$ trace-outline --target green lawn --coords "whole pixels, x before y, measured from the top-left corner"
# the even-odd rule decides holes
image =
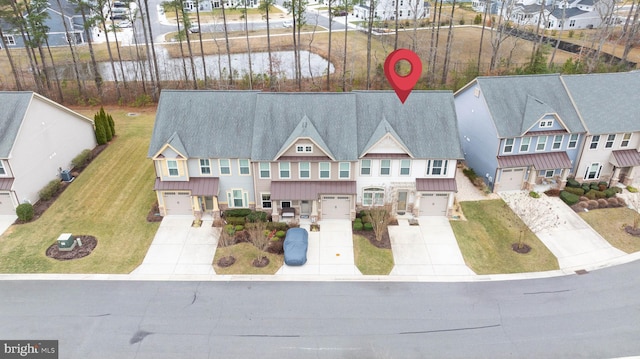
[[[36,221],[22,225],[14,225],[0,237],[0,272],[7,273],[129,273],[141,263],[158,227],[158,223],[146,223],[146,216],[155,198],[153,190],[154,174],[152,163],[146,157],[156,109],[136,109],[140,116],[127,117],[128,111],[117,109],[110,111],[115,121],[117,138],[74,181],[47,211]],[[59,261],[46,257],[45,250],[64,232],[92,235],[98,239],[97,247],[92,254],[84,258],[70,261]],[[97,109],[78,111],[91,118]]]
[[[354,255],[355,264],[362,274],[367,275],[388,275],[394,267],[393,255],[391,250],[378,248],[371,244],[368,239],[358,235],[353,235]]]
[[[631,253],[640,251],[640,237],[635,237],[629,234],[624,230],[624,226],[633,224],[634,211],[628,208],[604,208],[578,214],[595,230],[613,246],[627,253]]]
[[[451,224],[466,263],[473,270],[478,274],[488,274],[534,272],[554,270],[559,269],[557,259],[531,231],[527,230],[523,241],[533,249],[528,254],[518,254],[512,250],[511,245],[519,240],[520,225],[510,226],[509,223],[521,223],[520,219],[512,211],[502,200],[486,200],[488,201],[461,202],[462,209],[467,221],[452,221]]]
[[[261,251],[253,245],[249,243],[241,243],[230,246],[217,248],[213,263],[214,269],[217,274],[230,274],[249,275],[254,274],[273,275],[281,268],[284,263],[284,256],[269,253]],[[229,267],[223,268],[217,265],[218,259],[231,255],[236,258],[235,263]],[[259,268],[252,265],[253,260],[263,256],[269,258],[269,264],[265,267]]]

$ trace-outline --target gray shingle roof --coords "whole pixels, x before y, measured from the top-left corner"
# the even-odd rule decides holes
[[[300,137],[309,137],[320,146],[325,147],[336,160],[353,161],[358,159],[370,145],[386,133],[380,133],[381,124],[392,134],[397,134],[399,140],[417,158],[464,158],[459,142],[453,96],[449,91],[414,91],[403,105],[392,91],[337,93],[266,93],[234,91],[162,91],[148,155],[153,157],[173,136],[180,139],[189,157],[196,158],[249,158],[255,161],[270,161]]]
[[[0,92],[0,158],[8,158],[29,105],[33,96],[33,92]]]
[[[638,108],[640,101],[640,72],[635,71],[623,73],[609,73],[578,75],[562,75],[562,80],[565,84],[590,134],[602,134],[640,131],[640,112]]]
[[[558,74],[548,75],[515,76],[493,77],[478,77],[477,82],[480,86],[483,95],[496,127],[498,134],[501,138],[517,137],[523,135],[523,130],[532,126],[535,122],[527,123],[524,121],[531,121],[531,114],[527,110],[527,104],[532,97],[540,101],[545,106],[540,106],[539,109],[552,108],[566,126],[568,131],[574,133],[585,132],[585,129]]]
[[[382,120],[386,120],[392,127],[415,158],[463,158],[458,135],[457,121],[454,104],[453,95],[450,91],[413,91],[403,105],[393,91],[356,92],[357,96],[358,135],[358,154],[362,155],[379,125]]]
[[[257,92],[243,91],[185,91],[163,90],[159,101],[155,123],[148,154],[149,157],[155,155],[167,142],[174,133],[178,135],[190,157],[197,158],[249,158],[251,153],[251,140],[252,136],[254,111]]]

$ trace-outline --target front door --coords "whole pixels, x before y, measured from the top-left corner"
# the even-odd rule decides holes
[[[398,214],[403,214],[406,212],[408,191],[398,191],[398,195],[397,206],[396,212],[398,212]]]
[[[310,201],[306,200],[302,200],[301,203],[301,211],[300,209],[301,214],[305,215],[309,215],[311,211],[311,208]]]
[[[210,213],[213,209],[213,197],[211,196],[202,196],[200,197],[201,205],[201,209],[203,213]]]

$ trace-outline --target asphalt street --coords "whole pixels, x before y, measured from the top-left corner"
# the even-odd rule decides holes
[[[537,358],[546,357],[597,358],[622,357],[640,354],[640,261],[583,274],[543,279],[457,283],[310,282],[258,282],[236,281],[191,282],[81,281],[28,281],[6,280],[0,282],[0,339],[59,340],[60,358],[243,358],[253,356],[264,358],[497,358]]]

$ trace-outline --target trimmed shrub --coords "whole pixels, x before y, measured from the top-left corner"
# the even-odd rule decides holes
[[[583,190],[585,194],[589,192],[591,189],[589,185],[587,184],[583,184],[581,187]]]
[[[609,207],[619,207],[620,205],[617,198],[608,198],[607,201],[609,205]]]
[[[246,220],[251,223],[260,222],[266,222],[267,220],[267,214],[266,212],[258,211],[254,211],[252,212],[246,216]]]
[[[626,188],[629,192],[633,193],[637,193],[638,191],[639,190],[632,186],[627,186]]]
[[[372,231],[373,229],[373,225],[371,223],[367,222],[368,223],[364,223],[364,225],[363,229],[368,231]]]
[[[266,229],[270,230],[285,231],[288,229],[287,223],[283,222],[267,222]]]
[[[585,191],[581,188],[571,187],[567,187],[563,190],[576,195],[579,196],[580,196],[584,195]]]
[[[596,200],[590,200],[586,203],[588,203],[588,209],[591,210],[598,209],[599,207],[598,201]]]
[[[606,189],[608,187],[608,183],[605,181],[601,181],[597,183],[599,187],[600,186],[605,186]]]
[[[532,198],[540,198],[540,196],[537,192],[533,191],[530,191],[529,194]]]
[[[475,179],[479,177],[478,176],[472,168],[464,168],[463,170],[463,174],[467,177],[468,177],[471,182],[474,182]]]
[[[558,189],[550,189],[544,192],[545,194],[546,195],[550,197],[558,197],[560,193],[560,190]]]
[[[353,225],[353,230],[355,231],[359,231],[363,229],[364,225],[362,222],[354,222]]]
[[[364,215],[366,216],[362,217],[362,221],[365,225],[366,224],[371,222],[371,217],[368,215]]]
[[[251,209],[230,209],[224,211],[224,217],[246,217],[252,213]]]
[[[567,179],[566,187],[579,188],[581,187],[581,184],[573,178],[568,178],[570,179]]]
[[[567,205],[571,206],[575,204],[579,201],[579,196],[576,195],[565,190],[560,192],[560,199],[562,199]]]
[[[286,234],[286,232],[281,230],[280,230],[276,232],[276,237],[280,238],[284,238]]]
[[[44,188],[40,190],[39,194],[39,198],[42,200],[46,201],[52,198],[58,191],[62,186],[62,185],[61,181],[56,179],[49,182]]]
[[[355,218],[354,222],[360,223],[364,223],[362,221],[362,218]]]
[[[579,199],[579,201],[583,202],[584,201],[588,201],[589,199],[588,197],[584,196],[580,196]]]
[[[581,201],[576,204],[576,205],[581,208],[583,208],[583,209],[588,207],[588,201]]]
[[[237,232],[242,231],[244,230],[244,226],[242,225],[236,225],[235,227],[235,231]]]
[[[616,193],[622,193],[622,188],[616,186],[609,188],[611,189]]]
[[[115,123],[111,115],[107,115],[108,124],[110,128],[112,137],[115,136]]]
[[[590,191],[586,193],[585,196],[586,197],[590,200],[595,200],[596,198],[596,196],[595,191]]]
[[[620,206],[626,206],[626,201],[622,198],[620,197],[616,197],[617,200]]]
[[[591,190],[599,190],[599,185],[596,183],[591,183],[589,186]]]
[[[609,207],[608,201],[606,199],[602,198],[597,200],[599,209],[600,208],[605,208]]]
[[[606,198],[608,198],[612,197],[616,195],[616,192],[614,188],[609,188],[604,191]]]
[[[74,168],[79,168],[83,167],[87,164],[90,159],[91,155],[91,150],[87,149],[85,149],[72,160],[71,163]]]
[[[235,226],[239,225],[243,225],[247,222],[246,221],[245,217],[225,217],[226,223]]]
[[[26,222],[27,222],[33,219],[34,215],[34,210],[32,204],[28,203],[22,203],[16,207],[16,216],[17,214],[19,220]]]
[[[249,235],[248,231],[242,230],[240,231],[236,231],[234,236],[237,243],[246,242],[250,242],[250,233]]]
[[[224,226],[224,230],[227,234],[232,235],[235,233],[235,226],[230,224],[228,224]]]
[[[596,190],[592,191],[594,194],[596,199],[605,198],[607,197],[604,191]]]

